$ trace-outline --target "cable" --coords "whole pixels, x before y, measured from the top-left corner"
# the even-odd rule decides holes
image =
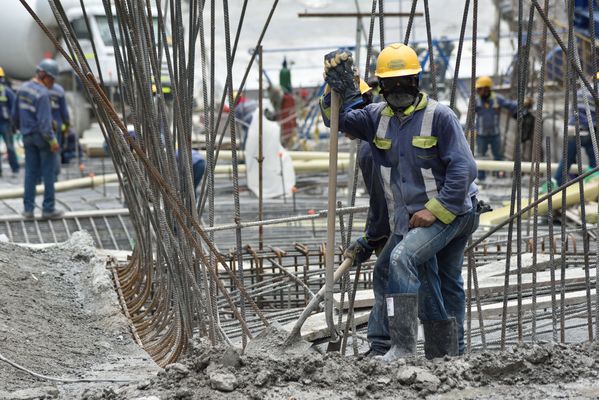
[[[10,360],[4,356],[0,352],[0,361],[3,361],[15,368],[27,373],[37,378],[50,381],[66,383],[85,383],[102,382],[121,383],[125,383],[134,382],[131,380],[107,379],[85,379],[65,378],[61,378],[53,377],[37,373],[15,362]]]

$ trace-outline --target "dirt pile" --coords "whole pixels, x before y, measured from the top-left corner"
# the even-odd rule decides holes
[[[125,318],[122,314],[104,259],[96,258],[93,241],[87,233],[76,232],[68,242],[55,246],[43,248],[31,248],[5,243],[0,243],[0,355],[37,373],[55,377],[74,379],[82,378],[91,379],[136,380],[154,375],[159,369],[142,349],[134,343]],[[0,399],[78,398],[80,391],[93,385],[88,383],[62,385],[58,383],[40,380],[5,363],[0,361]]]
[[[404,360],[389,364],[361,357],[343,357],[334,352],[323,356],[317,353],[279,357],[274,354],[241,355],[235,349],[222,347],[212,348],[204,341],[198,341],[194,346],[188,357],[179,364],[171,365],[151,380],[136,386],[124,386],[109,394],[87,392],[86,400],[113,399],[295,399],[411,398],[434,397],[443,398],[505,398],[506,391],[494,392],[495,388],[506,386],[524,396],[548,384],[580,381],[586,378],[592,381],[599,375],[599,344],[568,345],[545,344],[524,344],[504,352],[485,352],[454,359],[430,361],[421,358]],[[555,393],[560,388],[552,388]]]

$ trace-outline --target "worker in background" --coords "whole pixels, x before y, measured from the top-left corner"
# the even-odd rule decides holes
[[[206,161],[204,155],[195,149],[191,149],[192,176],[193,180],[194,189],[196,197],[199,198],[200,194],[198,191],[204,174],[206,165]],[[178,162],[179,160],[179,149],[177,149],[176,156]],[[180,164],[179,168],[182,170],[182,166]]]
[[[385,101],[351,111],[341,110],[339,124],[341,130],[368,142],[377,165],[389,167],[394,207],[394,223],[393,232],[376,263],[389,263],[389,276],[386,294],[391,349],[382,357],[386,361],[415,355],[419,316],[424,326],[426,358],[433,358],[460,354],[463,350],[463,324],[465,309],[465,295],[461,273],[465,246],[471,234],[478,226],[476,174],[476,164],[458,120],[451,109],[431,99],[419,89],[419,75],[422,70],[414,50],[402,44],[392,44],[380,52],[375,73],[379,80]],[[360,95],[355,84],[350,52],[339,50],[325,55],[325,73],[327,83],[342,96],[343,104],[353,104]]]
[[[19,171],[19,166],[14,144],[14,137],[13,139],[14,130],[11,113],[15,102],[15,95],[11,88],[7,84],[4,69],[0,66],[0,133],[5,143],[7,151],[8,161],[13,174],[16,175]],[[1,163],[0,165],[0,176],[2,176]]]
[[[70,127],[70,119],[65,97],[65,93],[63,87],[55,81],[53,85],[50,89],[50,97],[54,130],[59,145],[60,151],[57,152],[55,173],[57,181],[60,173],[60,167],[62,163],[66,163],[64,159],[62,150],[66,142],[66,137]]]
[[[58,66],[55,60],[45,59],[38,64],[35,77],[21,86],[17,94],[16,102],[12,112],[14,123],[18,126],[23,137],[25,152],[24,209],[22,215],[26,218],[34,218],[36,183],[39,176],[43,177],[44,189],[44,197],[42,209],[42,218],[57,218],[62,216],[63,212],[55,208],[55,195],[54,190],[56,155],[59,150],[58,142],[52,124],[52,110],[49,90],[53,87],[55,78],[58,74]]]
[[[536,120],[535,111],[532,109],[534,104],[532,100],[531,102],[527,102],[527,107],[523,107],[522,114],[522,122],[520,138],[522,149],[522,161],[530,162],[533,161],[533,145],[535,121]],[[512,117],[517,118],[517,113]],[[542,159],[542,150],[540,159]],[[543,146],[541,144],[541,151]]]
[[[581,150],[584,149],[588,157],[590,167],[595,168],[597,164],[590,133],[590,127],[591,123],[596,133],[597,123],[595,104],[591,95],[585,86],[581,84],[577,92],[577,110],[574,109],[574,105],[572,102],[568,123],[567,158],[561,160],[554,176],[555,182],[558,185],[552,188],[554,189],[564,183],[563,177],[564,169],[566,172],[566,180],[569,180],[569,169],[576,160],[576,114],[578,114],[579,129]],[[590,114],[592,121],[589,121],[586,111],[585,98],[589,106]],[[597,72],[593,78],[595,81],[599,80],[599,72]]]
[[[282,64],[282,67],[279,74],[279,82],[283,93],[280,104],[280,110],[278,116],[278,121],[281,127],[281,142],[283,146],[288,149],[291,148],[295,140],[297,124],[296,119],[296,108],[295,99],[292,92],[291,75],[286,58],[285,58]]]
[[[475,87],[477,94],[475,109],[476,117],[476,144],[478,156],[484,157],[490,147],[494,160],[504,160],[502,142],[500,132],[500,113],[502,108],[508,110],[512,114],[516,113],[518,107],[517,102],[506,99],[492,90],[493,86],[492,79],[488,76],[481,76],[475,82]],[[483,181],[486,177],[485,171],[482,170],[478,172],[479,180]],[[525,101],[525,107],[533,101],[528,97]],[[504,177],[504,172],[500,171],[497,176]]]
[[[61,149],[62,157],[62,164],[69,164],[71,160],[77,158],[77,160],[80,164],[82,162],[83,154],[83,150],[81,146],[77,137],[77,134],[71,127],[63,138],[62,151]]]

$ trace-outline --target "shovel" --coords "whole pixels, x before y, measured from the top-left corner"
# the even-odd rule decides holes
[[[326,272],[325,277],[325,316],[331,339],[328,346],[327,351],[337,351],[340,349],[341,341],[335,326],[333,312],[333,293],[335,256],[336,212],[337,161],[340,99],[340,95],[335,90],[331,90],[331,97],[330,135],[329,148],[329,156],[328,203],[327,226],[327,241],[325,259]]]

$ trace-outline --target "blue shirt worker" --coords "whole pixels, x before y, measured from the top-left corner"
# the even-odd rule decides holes
[[[476,144],[478,156],[484,157],[490,146],[494,160],[504,160],[500,130],[500,122],[501,108],[506,109],[513,113],[517,112],[517,102],[506,99],[492,90],[493,82],[489,76],[481,76],[475,82],[475,87],[477,94],[475,109],[476,117]],[[484,171],[479,171],[478,176],[479,180],[483,180],[487,177]],[[503,177],[502,171],[498,176]],[[527,99],[526,102],[533,100]]]
[[[56,175],[60,174],[60,164],[65,163],[62,150],[65,148],[66,140],[70,125],[70,119],[65,97],[65,93],[63,87],[55,82],[50,91],[53,125],[55,128],[55,133],[59,146],[61,150],[58,154],[57,161]]]
[[[347,247],[344,255],[353,259],[355,264],[361,264],[369,260],[373,252],[380,256],[391,233],[391,226],[393,226],[393,201],[390,180],[390,168],[384,167],[375,162],[369,145],[365,143],[359,147],[357,159],[369,197],[369,207],[364,234]],[[385,354],[390,348],[389,330],[386,313],[384,297],[388,281],[388,262],[386,263],[376,263],[373,272],[373,290],[375,297],[375,302],[369,317],[367,335],[370,347],[365,355],[372,357]],[[360,80],[359,90],[362,98],[356,103],[349,108],[362,108],[372,103],[372,89],[364,80]],[[324,120],[328,125],[330,114],[330,89],[327,84],[320,102]],[[344,134],[351,139],[355,138],[348,132]],[[345,104],[343,108],[347,108],[351,105]]]
[[[206,161],[204,155],[200,152],[194,149],[191,149],[191,154],[192,174],[194,189],[197,198],[199,196],[198,189],[201,183],[206,166]],[[177,149],[176,156],[178,162],[179,160],[179,149]],[[182,166],[179,167],[182,169]]]
[[[12,90],[6,83],[4,69],[0,66],[0,133],[5,143],[7,150],[8,161],[13,174],[18,174],[19,170],[19,165],[14,145],[13,132],[13,126],[11,114],[13,106],[15,102],[15,94]],[[0,166],[0,176],[2,175],[1,164]]]
[[[55,209],[55,199],[54,186],[56,153],[60,150],[52,125],[51,105],[49,89],[53,86],[55,78],[58,74],[58,66],[55,60],[45,59],[39,63],[35,77],[22,85],[17,94],[16,104],[13,108],[13,120],[20,130],[23,137],[25,152],[24,210],[22,214],[25,218],[34,218],[34,213],[36,186],[37,179],[41,176],[44,184],[44,197],[42,211],[42,218],[60,218],[64,212]]]
[[[205,171],[206,163],[205,158],[202,153],[192,148],[191,153],[192,171],[195,194],[199,197],[198,189],[202,180],[203,175]]]
[[[576,161],[576,117],[575,112],[578,112],[579,131],[581,148],[585,150],[589,160],[589,166],[594,169],[597,165],[590,133],[590,129],[591,121],[587,118],[585,99],[588,104],[594,130],[596,133],[596,114],[595,105],[591,95],[586,88],[583,86],[577,90],[577,110],[571,109],[568,123],[569,127],[568,131],[567,150],[567,159],[561,160],[555,174],[554,178],[558,186],[564,183],[563,177],[565,169],[566,179],[568,181],[568,172],[573,163]],[[595,76],[595,80],[599,79],[599,71]]]
[[[372,104],[362,109],[340,112],[339,129],[369,143],[376,163],[389,168],[394,207],[394,232],[376,262],[389,262],[389,277],[386,292],[386,301],[391,347],[383,357],[384,361],[415,355],[419,316],[424,326],[426,358],[433,358],[460,354],[459,336],[462,330],[465,308],[465,295],[461,273],[464,249],[471,234],[478,227],[478,215],[476,211],[476,164],[458,120],[451,109],[431,99],[419,89],[419,75],[422,70],[414,50],[402,44],[393,44],[383,49],[378,58],[375,74],[379,79],[385,102]],[[327,83],[342,96],[343,104],[351,104],[359,94],[353,76],[351,53],[339,50],[325,55],[325,72]],[[428,276],[422,285],[419,276]]]

